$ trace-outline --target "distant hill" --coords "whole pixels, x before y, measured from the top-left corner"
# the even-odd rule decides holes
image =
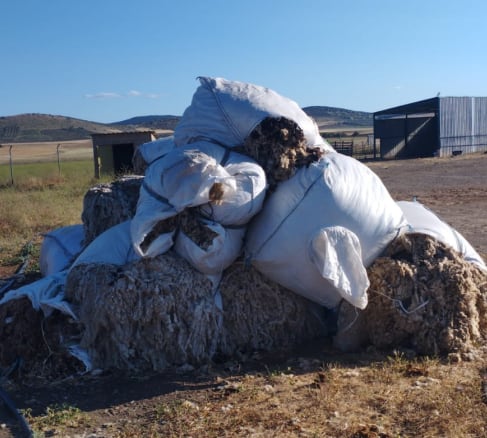
[[[139,116],[113,123],[105,124],[57,115],[33,113],[0,117],[0,143],[8,143],[52,141],[63,141],[83,139],[89,139],[91,134],[100,133],[123,132],[137,130],[169,131],[174,130],[181,117],[173,115],[159,115]],[[348,130],[356,128],[372,127],[372,113],[363,112],[324,106],[311,106],[303,109],[309,116],[316,120],[320,130],[332,129],[337,130],[341,129]]]
[[[174,130],[179,121],[181,117],[172,115],[149,115],[147,116],[138,116],[129,119],[109,124],[115,126],[130,126],[143,127],[148,129],[157,130]]]
[[[31,142],[54,141],[62,141],[83,139],[90,138],[90,134],[95,133],[100,133],[121,132],[127,129],[122,126],[120,127],[57,115],[50,115],[34,113],[32,114],[23,114],[14,116],[0,117],[0,142]]]
[[[373,113],[345,109],[333,107],[321,106],[311,106],[303,108],[304,111],[317,122],[320,130],[333,129],[350,129],[363,127],[364,128],[368,127],[372,128],[373,124]]]

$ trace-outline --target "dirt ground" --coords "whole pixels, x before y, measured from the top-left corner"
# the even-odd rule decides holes
[[[374,162],[367,164],[382,180],[395,200],[411,200],[415,197],[463,235],[485,259],[487,255],[487,154],[472,154],[468,155],[446,158],[430,158],[414,160],[405,160]]]
[[[19,409],[30,409],[33,417],[44,415],[49,407],[60,405],[78,407],[84,414],[74,419],[67,425],[59,418],[43,427],[44,436],[102,437],[157,436],[343,436],[357,437],[434,436],[424,423],[434,420],[398,425],[394,423],[393,415],[370,414],[367,421],[354,421],[339,412],[341,408],[330,406],[322,387],[333,388],[333,376],[342,368],[341,378],[348,383],[340,389],[347,392],[343,397],[359,398],[359,376],[368,367],[386,360],[390,352],[365,351],[359,354],[344,354],[334,350],[327,339],[302,346],[298,351],[268,355],[257,354],[245,361],[214,364],[196,372],[182,370],[172,373],[144,376],[127,376],[120,373],[108,372],[71,377],[58,382],[1,383]],[[487,153],[468,156],[366,163],[379,176],[396,200],[411,200],[415,197],[459,231],[485,259],[487,254]],[[409,394],[399,383],[387,381],[387,372],[371,374],[375,380],[364,382],[375,391],[372,406],[377,411],[386,413],[388,403],[398,404],[399,411],[407,418],[409,408],[400,404],[398,400],[388,401],[392,391],[398,394]],[[413,387],[418,381],[430,386],[447,377],[452,365],[442,365],[433,369],[407,366],[403,374]],[[484,363],[465,370],[458,368],[458,385],[453,389],[460,399],[459,385],[468,386],[467,379],[477,379],[471,384],[487,393],[487,380],[479,381],[478,368],[486,369]],[[0,404],[0,437],[21,436],[15,420]],[[455,425],[442,421],[435,431],[442,436],[474,436],[474,432],[454,430]],[[481,403],[471,421],[478,422],[487,415],[486,406]],[[423,409],[419,389],[413,397],[412,408]],[[487,431],[485,425],[472,427],[478,437],[478,430]],[[440,407],[425,416],[442,415]],[[358,406],[349,406],[351,416]],[[443,388],[444,396],[448,398],[448,390]],[[469,413],[454,412],[460,417]],[[245,403],[248,411],[242,410]],[[355,386],[349,382],[357,380]],[[326,410],[327,419],[322,418]]]

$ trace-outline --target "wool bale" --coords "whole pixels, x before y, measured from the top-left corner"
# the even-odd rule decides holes
[[[380,348],[393,348],[404,347],[411,348],[420,354],[433,355],[449,355],[460,357],[472,352],[487,339],[487,275],[474,264],[467,261],[458,253],[450,247],[425,234],[415,233],[403,235],[390,244],[383,256],[378,259],[367,269],[370,281],[369,296],[369,303],[358,319],[358,328],[347,333],[343,328],[352,323],[355,316],[350,313],[341,322],[342,333],[338,343],[344,345],[360,333],[362,343],[365,340]]]
[[[132,218],[135,214],[136,209],[143,177],[139,176],[126,176],[109,183],[99,184],[89,189],[84,197],[83,204],[83,210],[81,216],[85,233],[85,240],[84,244],[87,245],[102,233],[113,226]]]
[[[220,286],[223,310],[210,281],[171,250],[154,258],[146,258],[121,266],[105,264],[76,265],[67,277],[65,297],[79,307],[79,318],[85,328],[79,345],[87,351],[95,368],[115,368],[134,371],[151,370],[161,371],[188,363],[194,366],[202,365],[216,357],[234,357],[257,350],[271,350],[287,349],[326,333],[323,308],[267,280],[253,268],[245,267],[242,262],[235,263],[224,272]]]
[[[220,285],[223,305],[223,327],[219,344],[219,351],[222,355],[231,356],[244,352],[259,350],[270,351],[291,348],[303,342],[326,334],[326,328],[323,308],[301,296],[290,291],[266,278],[254,268],[246,265],[241,261],[237,261],[224,272]]]
[[[28,380],[35,379],[44,379],[51,380],[71,375],[84,370],[83,364],[70,353],[69,346],[72,342],[76,342],[81,332],[81,326],[73,321],[70,317],[57,311],[46,317],[42,311],[34,309],[30,300],[26,296],[0,305],[0,369],[5,370],[16,367],[14,363],[18,362],[19,369],[9,377],[14,379],[21,378],[24,383]]]
[[[85,328],[79,345],[88,352],[94,367],[133,370],[163,370],[168,367],[187,363],[200,364],[209,360],[214,353],[221,323],[221,314],[215,302],[211,283],[206,277],[195,270],[179,256],[170,251],[154,258],[146,258],[121,266],[102,264],[78,265],[70,271],[66,284],[66,298],[79,305],[79,318]]]

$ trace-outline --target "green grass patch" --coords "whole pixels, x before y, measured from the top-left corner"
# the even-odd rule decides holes
[[[91,160],[66,162],[62,164],[61,174],[53,163],[41,163],[18,165],[15,169],[15,177],[14,184],[0,183],[0,203],[1,207],[0,222],[0,264],[17,257],[23,246],[30,241],[38,241],[41,234],[63,226],[81,223],[81,217],[84,196],[89,188],[101,182],[93,177],[93,164]],[[0,176],[1,183],[5,178],[5,169],[1,168]]]
[[[85,416],[79,408],[65,404],[49,406],[46,409],[45,415],[34,417],[30,409],[23,410],[24,415],[33,429],[35,435],[40,437],[49,436],[44,434],[54,428],[62,430],[66,428],[74,427],[74,428],[82,426],[85,420]]]
[[[76,179],[83,181],[92,179],[94,175],[94,168],[92,160],[82,160],[65,162],[59,164],[55,162],[41,162],[35,163],[15,164],[12,168],[7,164],[0,165],[0,187],[14,186],[18,189],[24,189],[44,187],[48,187],[57,184],[66,180]]]

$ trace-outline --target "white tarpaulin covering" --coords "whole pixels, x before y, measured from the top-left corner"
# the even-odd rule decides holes
[[[63,270],[21,287],[17,289],[8,291],[0,301],[0,305],[9,301],[26,297],[31,301],[32,305],[35,310],[42,310],[47,317],[52,313],[53,309],[57,309],[75,319],[78,319],[73,312],[69,303],[64,300],[64,287],[68,270]]]
[[[361,309],[367,306],[367,289],[369,285],[366,269],[383,250],[407,225],[401,210],[396,204],[377,175],[358,160],[333,152],[327,154],[319,161],[299,170],[294,177],[280,184],[275,192],[267,200],[261,212],[254,220],[249,228],[246,240],[246,257],[260,272],[289,289],[327,307],[335,307],[342,298]]]
[[[268,88],[252,84],[229,80],[222,78],[199,77],[200,85],[193,96],[191,104],[185,111],[175,130],[174,139],[177,146],[195,142],[201,140],[208,140],[229,147],[241,146],[254,128],[266,117],[284,117],[293,121],[302,129],[308,146],[313,147],[321,147],[326,150],[334,150],[321,136],[315,121],[306,114],[296,102],[283,96]]]
[[[74,259],[81,251],[83,247],[84,235],[83,224],[77,224],[59,228],[45,234],[43,242],[41,246],[39,260],[41,275],[47,276],[65,269],[72,263]]]
[[[153,141],[145,143],[137,147],[137,151],[136,152],[140,154],[147,165],[149,165],[155,161],[159,158],[165,155],[170,151],[176,147],[174,141],[174,136],[169,136],[167,137],[163,137]]]
[[[130,227],[131,221],[129,220],[121,223],[110,228],[101,234],[91,242],[75,260],[70,268],[83,264],[93,264],[91,263],[122,265],[140,259],[140,256],[134,251],[130,236]]]

